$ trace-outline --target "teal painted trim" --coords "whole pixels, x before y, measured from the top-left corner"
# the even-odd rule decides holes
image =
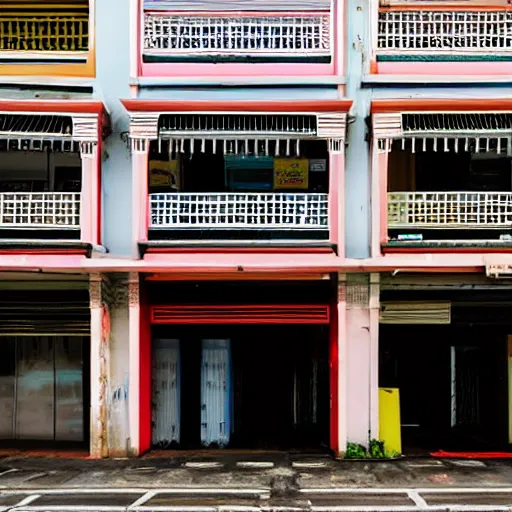
[[[384,55],[380,56],[377,56],[377,62],[512,62],[512,56],[490,55],[387,55],[389,56]]]
[[[296,56],[263,57],[253,56],[193,56],[143,55],[143,62],[146,63],[246,63],[250,64],[259,63],[310,63],[327,64],[331,63],[331,56],[318,57]]]

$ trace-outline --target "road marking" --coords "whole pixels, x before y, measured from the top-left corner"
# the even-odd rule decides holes
[[[128,510],[139,507],[148,501],[156,495],[159,492],[154,490],[146,493],[138,499],[128,507]]]
[[[36,495],[32,495],[28,496],[21,501],[17,504],[16,503],[15,507],[19,507],[26,506],[38,499],[41,496],[38,494],[34,494]]]
[[[236,466],[240,468],[261,469],[267,469],[275,467],[273,462],[259,461],[241,461],[236,463]]]
[[[418,492],[414,491],[409,491],[407,494],[410,499],[420,508],[424,509],[428,508],[428,506],[425,500],[420,496]]]
[[[10,469],[0,473],[0,477],[1,477],[7,474],[14,472],[19,472],[20,470],[18,469],[12,468]]]

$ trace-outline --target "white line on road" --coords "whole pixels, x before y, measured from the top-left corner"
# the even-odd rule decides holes
[[[425,500],[420,496],[418,492],[414,491],[410,491],[407,493],[409,498],[420,508],[424,509],[428,508],[428,506]]]

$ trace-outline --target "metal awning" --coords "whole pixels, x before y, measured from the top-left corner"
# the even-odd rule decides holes
[[[207,145],[213,145],[213,151],[221,151],[219,143],[224,146],[223,150],[228,152],[281,155],[283,150],[287,155],[300,154],[300,141],[307,139],[327,139],[344,140],[345,134],[347,112],[353,103],[349,100],[289,101],[200,101],[138,100],[121,100],[131,117],[130,128],[130,136],[132,140],[158,140],[167,144],[169,152],[205,151]],[[227,148],[231,144],[233,150]]]
[[[173,114],[161,116],[159,122],[159,140],[168,142],[168,153],[201,152],[210,151],[236,154],[289,155],[300,155],[300,140],[317,137],[317,119],[315,115],[284,114]],[[285,139],[280,145],[279,139]]]
[[[506,102],[507,110],[493,110],[495,102],[490,102],[486,109],[485,102],[474,100],[474,109],[470,100],[423,100],[377,100],[372,103],[373,122],[373,135],[381,148],[390,151],[394,140],[401,140],[402,148],[412,151],[445,151],[494,152],[502,154],[512,155],[512,107]]]
[[[512,135],[512,113],[401,113],[402,128],[405,136],[426,135],[431,136],[439,136],[443,137],[447,135],[462,137],[480,135],[508,136]]]
[[[317,120],[315,115],[283,114],[174,114],[161,116],[159,123],[159,135],[165,138],[182,136],[202,138],[215,138],[276,137],[292,137],[299,138],[317,136]]]

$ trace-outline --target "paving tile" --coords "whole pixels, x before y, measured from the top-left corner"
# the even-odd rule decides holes
[[[414,506],[414,502],[410,499],[406,493],[396,493],[391,494],[385,493],[354,493],[346,492],[348,493],[311,494],[309,493],[302,495],[311,501],[312,506],[316,507],[327,506],[345,506],[349,507],[356,506],[376,507],[381,506]]]
[[[102,492],[98,493],[80,493],[58,494],[51,494],[43,495],[35,501],[30,504],[34,506],[66,506],[70,505],[75,506],[115,506],[126,507],[130,505],[142,496],[142,494],[130,493],[113,493]]]
[[[512,493],[472,493],[421,493],[421,497],[425,500],[428,505],[478,505],[501,506],[512,506]]]

